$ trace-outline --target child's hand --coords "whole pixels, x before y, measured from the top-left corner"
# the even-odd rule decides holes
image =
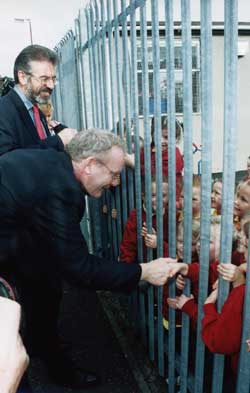
[[[111,211],[111,216],[113,219],[117,219],[117,214],[118,216],[117,209],[113,208]]]
[[[190,300],[194,298],[194,297],[191,293],[190,296],[185,296],[187,295],[183,294],[179,297],[177,304],[177,308],[179,309],[183,309],[181,308]]]
[[[221,263],[217,268],[218,271],[221,275],[224,280],[231,282],[233,282],[233,285],[236,286],[240,285],[245,282],[245,277],[240,268],[237,266],[230,263]]]
[[[105,203],[105,205],[103,205],[102,210],[103,214],[107,214],[108,212],[108,207]]]
[[[167,302],[170,307],[174,309],[177,309],[177,304],[179,297],[175,297],[177,298],[167,298]]]
[[[154,234],[147,234],[145,237],[144,241],[146,246],[150,248],[157,248],[157,236]]]
[[[190,296],[187,296],[183,294],[181,296],[174,298],[168,298],[167,301],[168,305],[173,308],[176,309],[182,309],[183,306],[190,300],[194,298],[195,297],[191,294]]]
[[[248,339],[246,340],[247,348],[247,352],[250,352],[250,339]]]
[[[205,301],[205,303],[203,304],[216,303],[218,295],[218,289],[214,289],[216,290],[212,291]]]
[[[144,237],[147,235],[147,227],[146,222],[143,222],[141,233],[141,236]]]
[[[184,289],[185,285],[185,278],[180,274],[179,274],[176,279],[176,285],[177,289],[181,290],[182,291]]]
[[[146,222],[143,222],[141,233],[142,238],[143,237],[147,236],[148,232]],[[156,231],[153,227],[152,230],[152,234],[156,235]]]

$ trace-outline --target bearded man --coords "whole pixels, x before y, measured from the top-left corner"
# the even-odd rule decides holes
[[[37,104],[45,103],[49,101],[53,90],[56,84],[56,78],[55,69],[57,62],[57,56],[55,52],[45,47],[37,45],[30,45],[22,50],[15,60],[14,69],[14,76],[15,84],[14,88],[10,90],[8,94],[4,96],[0,99],[0,155],[7,152],[18,148],[37,147],[45,148],[51,147],[57,150],[63,150],[65,143],[66,145],[76,133],[75,129],[66,128],[56,135],[51,136],[44,116],[37,106]]]

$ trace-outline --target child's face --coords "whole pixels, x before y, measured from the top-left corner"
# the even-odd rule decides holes
[[[250,212],[250,186],[246,184],[243,184],[238,190],[234,204],[234,214],[236,215],[240,218],[242,218],[245,213]]]
[[[198,217],[200,214],[200,188],[198,187],[193,187],[192,200],[192,209],[193,217]]]
[[[219,213],[221,210],[222,189],[222,183],[218,181],[213,184],[211,196],[211,207],[215,209]]]
[[[178,226],[176,241],[176,247],[177,259],[182,260],[183,260],[184,256],[184,239],[183,232],[184,234],[183,226],[181,225]],[[195,254],[196,254],[197,238],[196,236],[196,239],[192,238],[192,261],[193,259]]]
[[[200,188],[198,187],[193,187],[192,192],[192,211],[193,217],[199,217],[200,213]],[[181,209],[184,209],[184,190],[182,190],[180,199]]]
[[[152,208],[152,212],[155,213],[156,213],[157,207],[157,193],[156,184],[154,181],[151,186],[151,192]],[[163,206],[164,210],[167,206],[168,202],[168,184],[164,182],[165,183],[162,183],[163,201]],[[144,195],[143,200],[145,200],[145,196]]]
[[[211,230],[210,238],[209,251],[209,259],[210,263],[219,260],[220,246],[220,237],[219,226],[217,227],[213,227],[212,225]],[[199,256],[200,258],[200,240],[198,240],[197,243],[196,249]]]

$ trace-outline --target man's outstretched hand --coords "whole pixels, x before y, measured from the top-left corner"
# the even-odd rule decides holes
[[[176,260],[171,258],[160,258],[149,262],[140,264],[142,270],[141,279],[146,281],[153,285],[158,286],[164,285],[167,281],[167,280],[175,275],[175,270]]]

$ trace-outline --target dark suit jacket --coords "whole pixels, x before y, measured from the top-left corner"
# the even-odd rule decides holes
[[[51,274],[59,274],[74,285],[98,289],[129,291],[135,288],[139,280],[141,272],[140,266],[136,264],[119,263],[94,256],[89,254],[86,243],[80,228],[80,222],[85,210],[85,203],[84,194],[74,175],[71,159],[65,152],[60,152],[53,149],[20,149],[4,155],[0,157],[0,253],[9,253],[18,255],[18,268],[25,271],[25,266],[27,258],[31,260],[33,268],[33,273],[42,271]],[[24,241],[18,239],[28,233],[31,240],[30,244],[24,246]],[[30,265],[27,271],[31,273]]]
[[[0,155],[12,150],[20,148],[35,147],[45,148],[52,147],[58,150],[63,150],[63,143],[58,135],[50,136],[45,117],[40,110],[40,114],[44,127],[48,136],[45,140],[40,140],[33,122],[24,104],[16,92],[12,89],[8,94],[0,98]]]

